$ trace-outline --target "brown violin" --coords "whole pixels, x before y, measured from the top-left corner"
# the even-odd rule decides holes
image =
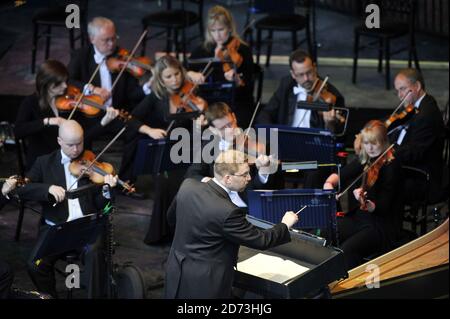
[[[98,115],[101,110],[106,111],[106,106],[104,106],[104,100],[98,95],[87,95],[82,98],[78,108],[83,114],[89,117],[94,117]],[[69,85],[66,91],[66,94],[58,97],[55,100],[55,104],[58,110],[63,112],[67,112],[72,111],[76,104],[82,92],[76,86]],[[127,122],[131,117],[129,113],[123,110],[119,110],[119,118]]]
[[[410,104],[406,106],[399,112],[393,114],[384,122],[387,128],[393,123],[397,121],[401,120],[416,113],[417,112],[417,108],[414,107],[414,105]]]
[[[361,184],[362,191],[359,199],[360,205],[360,210],[367,210],[367,201],[366,194],[367,190],[371,188],[374,185],[378,178],[380,170],[384,165],[391,162],[394,158],[394,150],[390,147],[386,152],[376,159],[371,165],[367,165],[365,169],[365,173],[362,177],[362,186]]]
[[[122,68],[126,66],[126,71],[136,78],[140,78],[148,72],[152,72],[152,67],[153,61],[148,57],[143,56],[141,57],[132,57],[127,65],[125,61],[129,58],[130,54],[128,50],[120,48],[115,56],[111,56],[106,60],[106,64],[108,68],[111,72],[119,72]]]
[[[227,62],[231,60],[232,64],[233,63],[237,69],[242,65],[243,61],[243,57],[238,51],[239,47],[241,43],[238,38],[232,38],[222,49],[218,51],[217,56],[218,59],[223,62],[222,66],[224,74],[225,73],[233,69],[233,65]],[[245,85],[242,79],[236,73],[235,78],[236,84],[239,86],[243,86]]]
[[[109,163],[105,162],[100,162],[96,161],[92,164],[96,157],[94,153],[88,150],[85,150],[80,157],[72,161],[69,166],[69,170],[71,174],[77,177],[81,175],[87,176],[93,183],[98,184],[104,184],[104,176],[110,174],[115,176],[115,171],[113,166]],[[118,182],[123,188],[123,189],[129,193],[135,192],[134,186],[127,183],[119,179],[118,178]]]
[[[208,105],[206,101],[202,98],[194,94],[194,90],[198,86],[187,80],[185,80],[183,86],[175,93],[170,96],[170,104],[180,111],[183,110],[187,112],[198,112],[202,113],[207,109]]]

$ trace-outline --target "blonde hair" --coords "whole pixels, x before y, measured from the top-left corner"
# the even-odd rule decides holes
[[[238,39],[241,43],[245,42],[241,39],[236,30],[236,26],[233,18],[230,12],[222,6],[217,5],[213,7],[208,11],[207,23],[207,27],[205,31],[205,36],[204,47],[209,48],[215,45],[215,43],[209,31],[212,26],[217,22],[223,25],[230,30],[230,36]]]
[[[215,102],[209,106],[205,112],[205,116],[209,124],[210,123],[211,124],[213,120],[220,119],[233,113],[230,107],[224,102]]]
[[[367,142],[373,144],[380,144],[383,152],[389,147],[389,142],[387,133],[387,129],[384,123],[378,120],[370,120],[364,127],[361,131],[361,144]],[[369,156],[362,146],[359,156],[360,162],[365,165],[369,160]]]
[[[186,72],[181,63],[174,57],[169,55],[165,55],[158,59],[155,64],[154,69],[154,79],[152,85],[152,89],[155,93],[157,97],[161,99],[164,96],[168,95],[169,92],[164,84],[162,77],[162,72],[169,67],[180,70],[182,74],[182,84],[186,78]]]
[[[241,165],[248,163],[248,158],[246,154],[242,152],[235,150],[226,150],[228,151],[221,152],[215,160],[214,167],[214,174],[223,177],[226,175],[232,175],[238,172]]]

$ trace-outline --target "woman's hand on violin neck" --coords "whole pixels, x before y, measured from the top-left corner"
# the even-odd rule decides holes
[[[197,85],[205,83],[205,78],[203,74],[199,72],[192,71],[188,71],[187,74],[188,79],[195,84],[197,84]]]
[[[50,186],[48,191],[55,199],[57,203],[61,202],[64,200],[65,196],[65,189],[60,186],[55,185],[51,185],[53,186]]]
[[[107,107],[106,112],[102,119],[100,123],[101,123],[102,126],[106,126],[118,116],[120,112],[116,109],[112,107]]]
[[[100,87],[94,87],[93,92],[93,94],[98,95],[105,101],[109,99],[111,96],[111,92],[108,90],[104,88]]]
[[[110,174],[108,174],[104,176],[104,183],[110,185],[110,187],[115,187],[117,184],[118,179],[117,175],[114,176]]]
[[[332,183],[330,182],[325,182],[323,186],[323,189],[326,190],[334,190],[334,187]]]

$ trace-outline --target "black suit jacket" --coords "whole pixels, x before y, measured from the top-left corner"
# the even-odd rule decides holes
[[[400,146],[396,147],[395,156],[400,160],[402,164],[419,168],[427,171],[430,175],[430,195],[438,193],[441,185],[442,171],[443,166],[442,157],[445,130],[441,113],[435,99],[430,95],[426,94],[420,104],[418,113],[412,117],[408,124],[407,132]]]
[[[167,264],[165,294],[165,298],[230,298],[234,274],[233,268],[237,261],[238,252],[240,244],[256,249],[266,249],[290,241],[290,234],[285,224],[277,224],[272,229],[263,230],[254,226],[245,219],[246,211],[235,206],[230,200],[226,191],[219,186],[213,181],[202,183],[192,179],[185,179],[168,214],[169,224],[176,222],[175,235],[169,255]]]
[[[76,86],[81,89],[87,84],[97,66],[94,57],[95,52],[93,46],[89,44],[89,46],[81,48],[73,52],[68,66],[69,76],[69,83]],[[142,88],[139,84],[137,80],[128,73],[124,72],[118,82],[112,93],[112,106],[121,109],[131,110],[138,102],[143,99],[145,95]],[[100,73],[98,72],[93,81],[93,86],[101,87]],[[112,82],[113,84],[118,74],[119,73],[112,73]]]
[[[295,113],[297,101],[297,96],[293,94],[293,89],[298,83],[289,75],[282,78],[280,82],[279,86],[267,104],[262,107],[257,118],[257,123],[262,124],[272,124],[291,125]],[[312,111],[311,114],[310,124],[311,128],[325,128],[325,123],[322,116],[316,111]],[[336,106],[345,107],[345,102],[343,97],[335,87],[329,83],[327,83],[329,91],[337,97]]]
[[[69,216],[68,211],[68,203],[66,199],[53,207],[54,201],[53,197],[48,191],[51,185],[57,185],[66,189],[66,182],[65,178],[64,167],[61,163],[61,152],[59,149],[49,154],[38,157],[31,169],[26,175],[32,182],[18,189],[17,192],[21,199],[26,200],[39,201],[42,205],[42,214],[45,219],[57,224],[67,221]],[[99,187],[95,193],[90,192],[80,197],[79,200],[81,209],[84,214],[94,213],[105,206],[108,200],[102,196],[101,190]],[[90,183],[87,178],[81,178],[78,183],[78,187]]]

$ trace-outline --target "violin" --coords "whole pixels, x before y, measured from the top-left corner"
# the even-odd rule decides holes
[[[150,58],[145,56],[139,57],[135,57],[131,58],[128,64],[126,64],[126,60],[129,58],[130,54],[128,50],[120,48],[116,54],[116,55],[110,57],[106,60],[106,64],[108,68],[111,72],[119,72],[122,68],[126,65],[126,72],[127,71],[133,76],[137,78],[141,78],[146,72],[152,72],[152,66],[153,62]]]
[[[208,105],[206,101],[202,98],[198,96],[193,93],[197,86],[191,82],[187,80],[185,80],[181,88],[175,93],[170,96],[170,104],[176,108],[178,113],[183,110],[187,112],[199,112],[201,113],[207,109]]]
[[[106,107],[104,105],[104,100],[98,95],[92,94],[94,95],[87,95],[82,98],[78,108],[83,114],[89,117],[94,117],[98,115],[101,110],[106,111]],[[71,111],[75,106],[81,94],[81,90],[74,86],[70,85],[66,89],[66,94],[58,97],[55,100],[55,104],[58,110],[65,112]],[[132,116],[127,112],[123,110],[120,110],[118,115],[121,120],[128,121]]]
[[[365,170],[364,168],[365,173],[362,178],[362,186],[361,184],[362,191],[359,199],[360,205],[360,210],[367,210],[367,201],[366,194],[367,190],[371,188],[375,183],[377,181],[380,170],[384,165],[391,162],[394,158],[394,152],[391,147],[388,151],[383,154],[373,162],[370,166],[366,165]]]
[[[402,112],[392,114],[388,119],[384,122],[387,128],[393,123],[400,120],[404,119],[406,117],[414,114],[417,113],[417,109],[412,104],[408,104],[410,105],[405,106],[403,110],[400,111]]]
[[[254,164],[258,155],[262,154],[266,154],[266,148],[264,144],[259,142],[255,138],[241,132],[239,135],[234,136],[233,141],[233,147],[238,151],[244,152],[247,156],[249,164]]]
[[[327,86],[326,81],[322,81],[319,77],[316,81],[309,93],[307,99],[308,102],[311,102],[322,101],[333,106],[336,104],[337,99],[335,95],[327,90]]]
[[[315,82],[307,97],[307,102],[311,103],[313,102],[320,101],[328,104],[334,107],[336,103],[337,99],[336,95],[327,90],[327,86],[328,76],[322,81],[319,77]],[[336,119],[341,123],[345,123],[346,120],[344,116],[342,116],[340,112],[336,110]]]
[[[89,150],[85,150],[79,157],[71,162],[69,166],[69,170],[72,175],[78,177],[81,175],[87,176],[93,183],[98,184],[104,184],[104,176],[110,174],[115,175],[115,171],[113,166],[109,163],[105,162],[101,162],[95,161],[93,165],[92,163],[95,159],[95,154]],[[119,179],[118,178],[118,183],[129,193],[135,192],[134,186],[127,183]]]
[[[227,63],[227,61],[231,61],[238,69],[242,65],[243,61],[243,57],[238,51],[240,45],[240,41],[236,38],[232,38],[223,48],[217,52],[217,57],[220,61],[225,62],[222,64],[223,72],[225,73],[233,69],[233,65],[231,63]],[[238,86],[244,86],[244,83],[236,73],[236,81]]]

